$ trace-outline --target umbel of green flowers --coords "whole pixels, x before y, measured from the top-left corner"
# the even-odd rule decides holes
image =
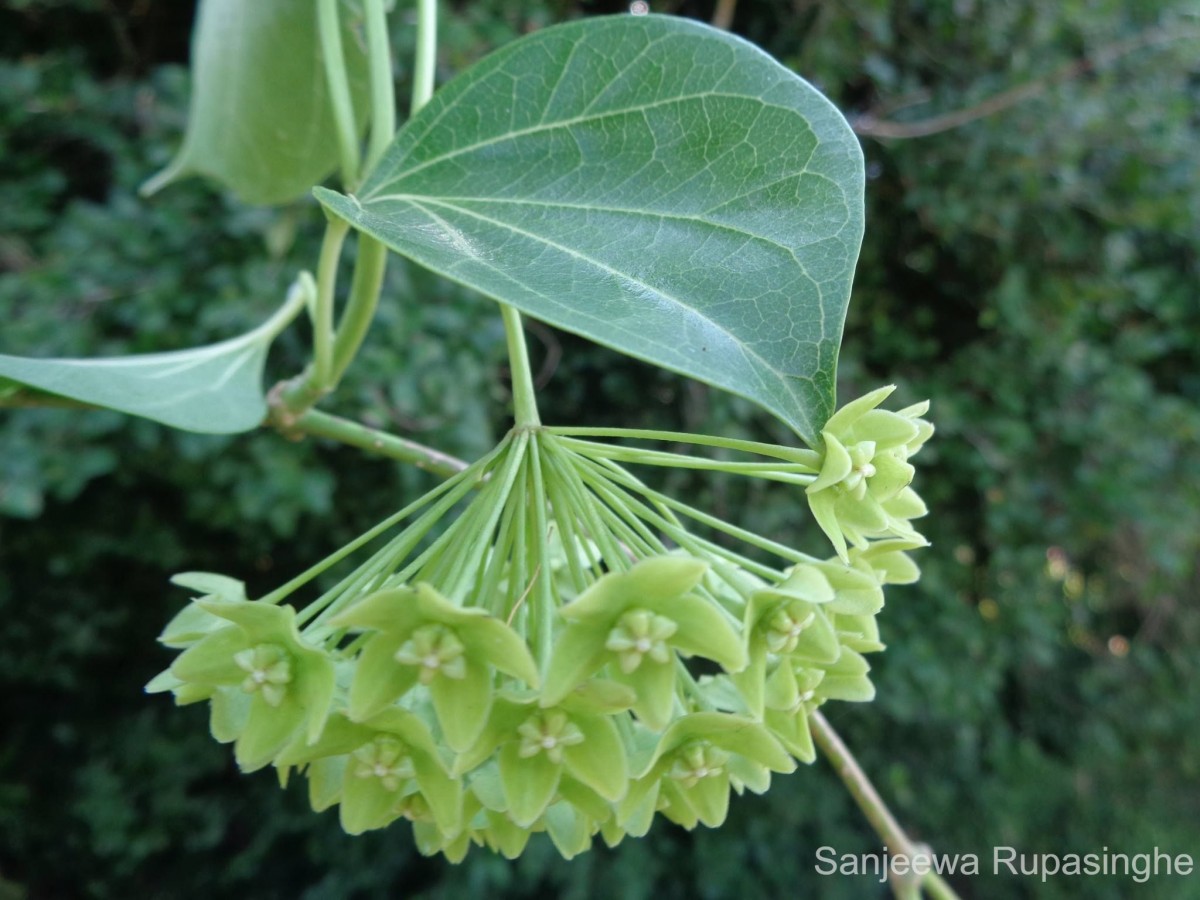
[[[161,642],[182,652],[147,690],[172,692],[178,704],[208,702],[213,737],[232,746],[244,772],[273,766],[282,782],[302,775],[315,811],[337,806],[343,829],[356,834],[408,818],[421,851],[460,860],[474,843],[513,858],[540,831],[568,858],[588,849],[598,834],[609,845],[646,832],[657,814],[686,827],[722,824],[732,792],[768,790],[772,776],[814,759],[808,715],[827,700],[868,701],[874,696],[866,655],[883,649],[877,625],[885,584],[914,582],[919,572],[906,553],[925,544],[910,522],[926,510],[911,487],[911,459],[932,432],[921,405],[893,413],[879,408],[890,387],[850,403],[828,420],[819,451],[695,437],[695,442],[754,452],[767,461],[727,462],[613,445],[582,429],[515,429],[492,452],[335,554],[265,597],[248,600],[239,581],[193,572],[174,579],[199,595],[163,631]],[[717,468],[797,486],[833,545],[834,555],[808,556],[648,488],[620,463]],[[392,535],[350,574],[303,605],[294,604],[321,572],[388,534]]]

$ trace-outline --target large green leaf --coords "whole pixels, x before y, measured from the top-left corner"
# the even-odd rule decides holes
[[[863,223],[863,166],[859,145],[843,118],[814,88],[749,44],[733,36],[683,19],[620,16],[552,27],[514,42],[458,77],[406,124],[357,197],[316,190],[326,208],[406,256],[536,317],[633,355],[750,398],[783,418],[810,444],[833,408],[836,360]]]
[[[170,166],[147,183],[143,191],[150,193],[179,178],[194,174],[209,176],[250,204],[278,204],[296,200],[333,171],[338,159],[335,123],[327,89],[319,40],[315,0],[201,0],[192,45],[193,89],[184,146]],[[352,9],[342,2],[343,46],[347,73],[359,125],[365,124],[368,92],[367,60],[361,40],[353,33]]]
[[[88,404],[147,418],[184,430],[206,433],[236,433],[260,426],[267,411],[261,384],[265,359],[272,340],[302,309],[312,288],[311,277],[302,277],[278,312],[252,332],[212,345],[180,351],[96,359],[33,359],[0,354],[0,406],[5,405],[5,393],[30,388]]]

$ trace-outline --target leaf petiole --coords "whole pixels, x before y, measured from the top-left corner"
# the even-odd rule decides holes
[[[417,0],[417,14],[416,52],[414,64],[414,79],[412,89],[412,113],[414,114],[429,100],[433,93],[436,62],[437,36],[437,0]]]
[[[326,392],[332,387],[334,368],[334,304],[338,264],[342,248],[349,229],[349,224],[341,220],[331,219],[327,223],[319,259],[317,279],[317,293],[313,319],[313,344],[314,350],[313,379],[318,395]]]
[[[505,329],[512,384],[515,426],[519,428],[539,427],[540,423],[536,399],[536,393],[520,314],[514,307],[501,303],[500,307]]]

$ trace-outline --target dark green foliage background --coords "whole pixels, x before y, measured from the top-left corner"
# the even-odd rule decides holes
[[[828,711],[905,823],[942,852],[978,852],[987,871],[993,844],[1035,852],[1196,851],[1200,846],[1200,616],[1196,603],[1200,536],[1200,178],[1200,72],[1196,37],[1144,47],[996,115],[919,140],[864,142],[870,172],[868,226],[841,366],[843,398],[894,380],[904,402],[931,396],[939,434],[923,455],[919,486],[932,509],[922,584],[890,595],[875,704]],[[170,659],[152,639],[187,594],[166,584],[176,570],[217,570],[266,590],[376,521],[428,483],[421,474],[338,447],[262,433],[224,439],[182,434],[113,414],[24,409],[0,414],[0,898],[362,898],[389,897],[739,898],[880,896],[871,880],[814,876],[816,847],[859,853],[879,847],[826,765],[779,780],[766,797],[738,800],[724,829],[691,833],[658,826],[649,838],[563,864],[542,840],[515,864],[476,851],[460,868],[416,856],[405,826],[354,839],[263,773],[244,778],[207,734],[204,711],[142,696],[140,687]],[[272,308],[297,269],[313,261],[320,218],[311,202],[280,211],[245,208],[193,181],[143,202],[135,187],[169,159],[184,126],[189,5],[111,0],[9,0],[0,22],[0,352],[73,356],[167,349],[215,340],[249,328]],[[963,107],[1157,27],[1177,36],[1200,25],[1185,0],[806,2],[742,0],[734,28],[818,84],[853,118],[904,96],[926,101],[892,115],[912,121]],[[506,428],[501,330],[488,303],[396,262],[369,346],[330,408],[472,458]],[[537,326],[533,348],[545,363],[544,417],[555,421],[703,430],[787,440],[782,430],[747,405]],[[443,7],[441,78],[526,30],[614,5],[492,0]],[[816,548],[801,496],[733,481],[674,477],[671,487],[750,527]],[[960,881],[963,897],[1127,897],[1136,890],[1127,880],[986,878]],[[305,334],[296,328],[273,351],[271,377],[288,376],[303,362]],[[1153,881],[1147,896],[1200,898],[1200,877]],[[399,75],[406,88],[412,38],[404,3],[395,17]],[[655,10],[709,17],[709,3],[655,5]]]

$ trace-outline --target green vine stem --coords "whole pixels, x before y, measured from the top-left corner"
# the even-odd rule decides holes
[[[387,262],[387,248],[375,239],[360,232],[357,243],[358,253],[354,268],[349,297],[337,327],[333,350],[329,388],[336,387],[357,354],[374,318],[382,288]]]
[[[416,50],[414,66],[414,79],[412,89],[412,113],[416,113],[427,102],[433,93],[435,76],[437,36],[437,0],[417,0],[417,19]]]
[[[378,241],[360,233],[358,240],[358,251],[348,301],[337,325],[329,387],[335,387],[358,352],[374,317],[382,288],[387,261],[387,249]],[[396,130],[395,96],[386,13],[383,0],[366,0],[364,8],[370,84],[371,110],[371,128],[365,163],[365,172],[369,174],[393,138]]]
[[[335,121],[343,185],[347,191],[353,191],[357,186],[359,174],[359,157],[358,136],[341,38],[341,28],[338,11],[339,0],[317,0],[318,27],[327,85]]]
[[[318,394],[328,391],[332,383],[334,360],[334,304],[338,262],[350,226],[343,221],[330,219],[327,225],[320,253],[317,276],[317,294],[313,318],[314,335],[313,339],[314,357],[312,376]]]
[[[293,422],[293,430],[314,437],[333,440],[412,465],[441,477],[448,477],[464,470],[468,466],[463,461],[421,444],[359,423],[311,408]]]
[[[825,755],[877,834],[893,852],[904,854],[909,860],[920,854],[928,855],[928,849],[914,843],[903,830],[845,744],[819,710],[810,714],[810,727],[815,742]],[[919,897],[919,889],[924,888],[935,900],[959,900],[958,896],[948,884],[936,873],[931,872],[915,879],[893,878],[893,890],[898,898]]]
[[[396,116],[393,77],[388,30],[384,0],[364,0],[365,30],[368,56],[371,109],[371,128],[366,157],[365,171],[369,173],[390,143],[396,130]]]
[[[387,264],[387,247],[362,233],[358,237],[358,250],[348,300],[334,331],[332,281],[328,291],[320,292],[314,338],[314,365],[309,372],[272,390],[272,421],[290,432],[319,433],[316,429],[327,428],[330,423],[318,417],[307,417],[307,413],[323,394],[336,387],[357,354],[375,316]],[[386,14],[383,0],[366,0],[364,8],[371,96],[371,132],[365,160],[367,171],[377,162],[393,138],[396,128],[395,100]],[[351,190],[357,177],[357,139],[335,11],[331,20],[325,1],[321,0],[319,24],[326,69],[343,158],[343,173],[347,190]],[[329,238],[328,230],[319,273],[325,273],[328,265],[329,277],[334,279],[341,243],[333,256],[326,256]],[[346,154],[354,150],[354,181],[346,176]],[[392,441],[382,438],[382,448],[389,454],[397,450]],[[346,443],[364,439],[356,431]],[[425,30],[432,31],[436,24],[422,23]],[[341,68],[335,71],[338,60]]]

